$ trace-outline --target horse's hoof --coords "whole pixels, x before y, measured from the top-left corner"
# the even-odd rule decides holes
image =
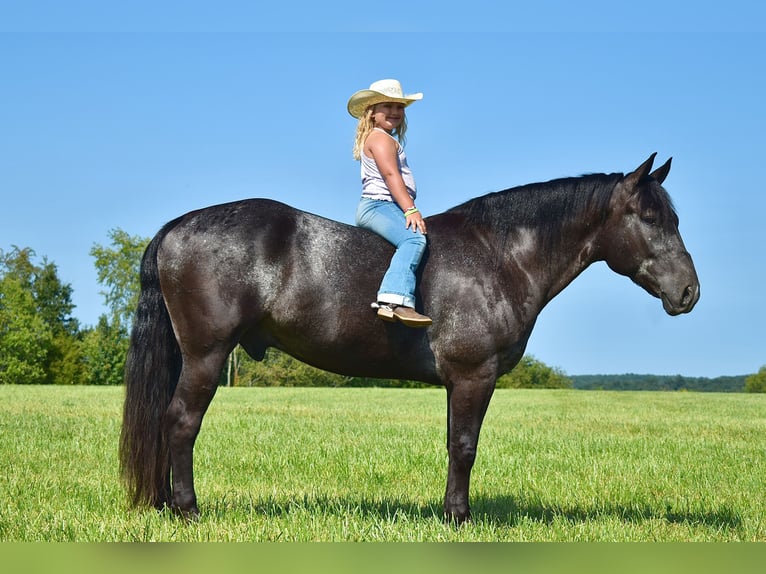
[[[444,516],[444,522],[451,526],[459,527],[467,522],[471,522],[472,519],[470,511],[465,512],[445,511]]]
[[[195,505],[187,509],[183,509],[176,506],[172,506],[171,509],[176,516],[181,519],[187,522],[198,522],[200,518],[200,513],[199,509]]]

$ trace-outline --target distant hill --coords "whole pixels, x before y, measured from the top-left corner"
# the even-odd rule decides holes
[[[573,382],[573,388],[583,390],[637,390],[670,391],[723,392],[743,392],[746,375],[738,376],[725,376],[716,378],[673,376],[662,376],[630,373],[618,375],[584,375],[568,376]]]

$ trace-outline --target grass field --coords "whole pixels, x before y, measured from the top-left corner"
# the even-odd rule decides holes
[[[762,541],[766,541],[766,395],[500,390],[495,394],[483,428],[471,489],[474,522],[460,528],[447,527],[440,518],[446,474],[444,389],[220,389],[206,417],[196,448],[196,484],[203,518],[197,523],[185,523],[164,512],[129,510],[118,478],[117,451],[123,388],[0,386],[0,539],[6,541]]]

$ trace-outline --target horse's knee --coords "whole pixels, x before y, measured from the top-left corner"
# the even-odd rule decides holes
[[[473,437],[460,437],[457,441],[450,443],[449,450],[450,457],[454,464],[463,469],[470,469],[474,464],[477,454],[477,446],[476,441],[471,438]]]
[[[215,373],[198,368],[193,371],[190,367],[188,372],[182,372],[181,381],[175,395],[168,406],[165,417],[165,427],[171,446],[182,446],[194,442],[199,432],[203,416],[213,398],[217,387],[214,380]],[[214,381],[209,384],[208,380]]]
[[[188,410],[181,401],[173,400],[167,411],[165,422],[167,435],[171,448],[186,445],[195,440],[200,428],[201,418]]]

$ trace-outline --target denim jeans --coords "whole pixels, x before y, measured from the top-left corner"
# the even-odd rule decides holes
[[[426,237],[421,233],[406,228],[404,214],[396,203],[382,200],[362,198],[356,211],[356,222],[358,226],[375,232],[396,247],[388,269],[383,278],[377,296],[377,301],[415,308],[416,271],[426,247]]]

